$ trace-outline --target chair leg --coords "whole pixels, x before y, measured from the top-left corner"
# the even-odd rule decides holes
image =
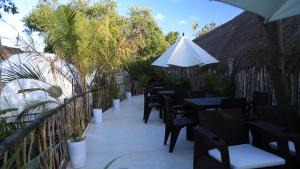
[[[171,131],[171,144],[170,142],[169,152],[172,153],[173,151],[178,137],[181,129],[181,127],[173,127]]]
[[[171,128],[169,126],[165,125],[165,134],[164,141],[164,145],[166,145],[168,139],[171,132]]]
[[[163,116],[162,109],[163,108],[159,107],[159,115],[160,119],[163,119]]]
[[[147,108],[145,114],[145,119],[144,120],[147,125],[148,118],[149,119],[150,114],[152,110],[151,106],[150,108]]]
[[[186,128],[186,139],[190,141],[193,141],[193,126],[192,125],[188,125]]]
[[[145,104],[144,106],[144,110],[143,119],[145,122],[146,113],[147,109]]]

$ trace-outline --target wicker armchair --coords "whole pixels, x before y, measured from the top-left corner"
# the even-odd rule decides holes
[[[256,168],[287,168],[286,163],[288,149],[287,146],[287,138],[281,133],[269,128],[262,122],[246,122],[245,120],[244,113],[239,109],[227,109],[219,111],[198,112],[200,127],[194,129],[195,144],[194,149],[194,169],[220,169],[241,168],[245,169]],[[279,147],[282,152],[286,152],[285,155],[278,156],[267,151],[266,150],[260,140],[263,137],[271,137],[276,140],[277,140],[280,145]],[[254,137],[252,145],[249,140],[249,131],[250,129]]]
[[[297,106],[289,105],[278,105],[274,106],[268,105],[270,106],[263,106],[257,107],[257,112],[260,120],[270,123],[272,123],[269,125],[276,125],[277,130],[285,133],[289,138],[289,143],[288,141],[289,149],[289,154],[292,161],[292,164],[293,168],[300,168],[300,122],[298,113]],[[266,143],[269,143],[270,148],[271,148],[276,151],[273,152],[280,153],[278,150],[278,145],[276,141],[272,140],[265,140]]]

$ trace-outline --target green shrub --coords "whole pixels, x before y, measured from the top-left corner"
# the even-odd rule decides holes
[[[203,87],[207,89],[213,95],[226,96],[230,97],[234,96],[234,88],[235,90],[234,81],[231,79],[226,79],[218,78],[215,76],[210,75],[205,77],[203,83]]]
[[[128,66],[128,71],[132,79],[133,79],[137,80],[141,82],[143,86],[147,86],[148,83],[151,78],[159,79],[163,77],[163,73],[161,69],[151,65],[156,58],[153,58],[149,59],[145,59],[147,60],[141,59],[132,63]]]

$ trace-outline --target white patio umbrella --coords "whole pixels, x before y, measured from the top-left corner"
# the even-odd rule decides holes
[[[189,67],[197,65],[202,66],[208,64],[216,63],[220,62],[192,41],[187,38],[187,37],[183,36],[181,39],[174,44],[162,55],[156,60],[151,64],[153,65],[163,67],[169,67],[170,65],[182,67]]]
[[[214,1],[219,1],[225,3],[241,8],[254,13],[263,17],[266,19],[266,22],[270,22],[293,16],[298,15],[300,14],[300,1],[298,0],[216,0]]]

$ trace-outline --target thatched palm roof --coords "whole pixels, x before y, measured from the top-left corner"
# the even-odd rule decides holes
[[[254,66],[258,67],[267,64],[272,57],[270,56],[269,51],[275,48],[268,41],[266,37],[266,31],[265,26],[257,16],[253,14],[248,12],[244,12],[230,21],[220,26],[214,30],[210,32],[195,39],[194,41],[203,48],[218,59],[221,61],[218,67],[222,67],[227,66],[227,62],[229,58],[234,58],[235,63],[239,68],[244,67]],[[282,20],[283,32],[284,50],[288,61],[292,60],[294,64],[296,59],[298,64],[298,57],[300,60],[300,17],[293,17],[293,18]]]

